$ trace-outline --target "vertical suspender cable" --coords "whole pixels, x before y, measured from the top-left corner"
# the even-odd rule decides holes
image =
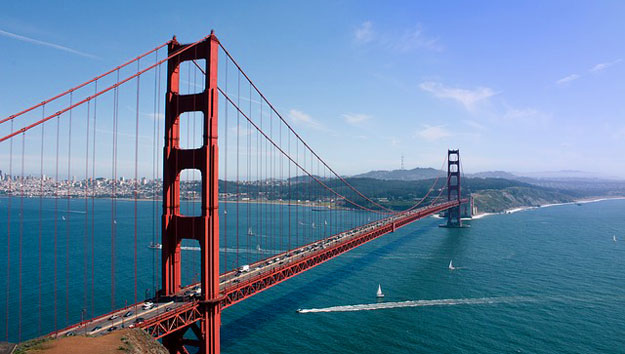
[[[38,243],[38,329],[37,334],[41,335],[42,313],[42,220],[43,198],[44,181],[43,166],[44,146],[45,124],[41,124],[41,139],[40,162],[40,184],[39,207]],[[42,117],[45,117],[45,104],[42,107]]]
[[[271,173],[270,194],[275,194],[275,159],[274,148],[270,146],[270,153],[269,151]],[[271,211],[270,221],[272,228],[272,235],[274,235],[274,240],[278,238],[277,229],[275,223],[276,218],[275,217],[275,203],[271,201],[270,206],[270,213]],[[273,117],[270,110],[270,136],[273,141]],[[281,251],[278,247],[278,239],[274,243],[274,249]]]
[[[237,146],[236,151],[236,195],[237,193],[236,202],[236,268],[239,268],[239,209],[240,191],[239,168],[239,160],[240,156],[239,151],[240,129],[240,120],[239,122],[240,114],[238,110],[237,111],[236,141]],[[237,98],[237,106],[241,107],[240,106],[240,72],[238,72]]]
[[[119,88],[115,87],[114,95],[113,118],[113,133],[112,156],[112,175],[113,179],[112,183],[111,210],[111,310],[115,310],[115,254],[116,222],[116,196],[117,192],[116,188],[117,178],[117,144],[118,116]],[[119,82],[119,70],[117,70],[117,82]]]
[[[86,138],[85,155],[84,196],[85,218],[84,223],[83,246],[82,250],[83,252],[83,304],[82,308],[83,310],[87,308],[88,288],[87,272],[88,266],[88,238],[89,230],[88,226],[89,218],[89,198],[88,200],[89,182],[93,183],[94,181],[89,179],[89,148],[90,118],[91,120],[90,113],[91,100],[87,104],[87,119],[85,140]]]
[[[9,339],[9,322],[10,314],[9,316],[10,304],[10,251],[11,229],[11,212],[12,186],[12,161],[13,143],[13,139],[10,139],[9,146],[9,166],[8,185],[9,193],[8,191],[7,212],[7,251],[6,282],[6,304],[5,321],[6,341],[10,340]],[[13,131],[13,126],[14,122],[11,119],[11,131]]]
[[[261,202],[259,206],[259,233],[264,236],[261,240],[261,248],[269,249],[269,241],[265,227],[265,223],[266,215],[264,219],[263,217],[265,214],[265,209],[266,205]],[[264,178],[263,180],[264,166],[263,141],[260,137],[260,133],[257,131],[259,134],[258,149],[259,163],[259,186],[258,190],[259,198],[263,190]],[[260,100],[260,125],[262,130],[263,120],[263,104]]]
[[[55,332],[58,328],[57,293],[58,288],[57,284],[58,276],[57,260],[58,258],[57,254],[58,246],[58,209],[59,189],[58,191],[59,183],[58,176],[59,154],[59,149],[60,141],[59,143],[60,123],[60,116],[61,115],[57,116],[56,143],[55,183],[55,194],[54,217],[54,326]]]
[[[66,226],[65,249],[65,325],[69,324],[69,250],[70,228],[70,195],[73,183],[71,176],[71,154],[72,120],[72,109],[69,113],[68,142],[67,178],[66,209],[66,217],[65,222]],[[70,106],[72,106],[73,96],[73,91],[70,94]]]
[[[157,146],[158,137],[156,131],[156,126],[157,122],[160,118],[156,110],[158,92],[157,91],[158,67],[154,71],[154,85],[153,108],[154,115],[153,120],[153,130],[152,134],[153,138],[152,147],[152,216],[152,240],[151,245],[154,246],[156,242],[155,238],[156,236],[156,220],[157,214],[156,191],[156,173],[157,155],[158,151]],[[152,252],[152,262],[151,266],[152,270],[152,289],[154,290],[156,286],[156,252]],[[155,59],[158,63],[158,50],[155,54]]]
[[[261,249],[260,244],[262,241],[262,235],[260,232],[260,196],[259,191],[260,191],[259,162],[259,151],[260,134],[256,131],[255,149],[256,161],[256,177],[255,175],[256,182],[255,186],[256,212],[256,217],[255,228],[257,235],[256,244],[257,256],[257,260],[261,260]],[[262,101],[259,106],[262,112]]]
[[[228,250],[229,246],[227,241],[228,229],[228,194],[228,161],[229,157],[228,152],[228,115],[229,110],[228,109],[229,104],[226,100],[225,105],[225,118],[224,133],[225,137],[224,160],[224,194],[226,199],[224,203],[224,246],[225,250],[224,255],[225,271],[228,271],[230,269],[228,263]],[[225,66],[225,89],[228,93],[228,63],[229,61],[226,57]]]
[[[21,340],[22,324],[22,252],[23,244],[24,222],[24,160],[25,138],[26,134],[24,132],[22,135],[21,164],[20,189],[20,221],[19,248],[18,273],[19,277],[18,286],[19,295],[18,326],[18,342],[22,341]]]
[[[135,131],[135,149],[134,172],[134,299],[134,303],[137,303],[137,218],[138,196],[138,148],[139,126],[140,81],[140,74],[136,78],[137,83],[136,90],[136,108]],[[140,60],[137,60],[137,74],[140,70]]]
[[[264,190],[265,199],[268,201],[271,189],[271,185],[270,154],[269,142],[265,139],[263,146],[264,151],[263,156],[264,157],[265,177],[266,182],[265,185],[265,192]],[[268,239],[268,248],[275,252],[276,249],[275,244],[275,236],[272,230],[271,220],[272,220],[271,210],[271,206],[269,204],[265,204],[265,216],[264,220],[266,232]],[[271,123],[271,116],[268,119],[270,125]]]
[[[287,194],[288,196],[287,198],[288,202],[287,207],[288,229],[288,248],[292,250],[291,237],[291,206],[292,202],[291,193],[291,173],[290,175],[291,167],[291,162],[287,160],[287,186],[288,190]],[[291,153],[291,142],[290,135],[287,130],[287,149],[289,156]]]
[[[95,204],[96,188],[97,184],[96,179],[96,133],[97,111],[97,97],[94,98],[93,121],[93,134],[92,165],[92,178],[91,213],[91,255],[91,277],[90,286],[91,298],[90,305],[91,309],[90,313],[90,317],[93,317],[95,313],[95,294],[94,287],[95,281],[94,277],[95,275],[94,271],[95,267],[95,248],[94,244],[95,238]],[[94,91],[97,92],[98,82],[96,79]]]
[[[299,166],[295,166],[295,174],[296,184],[295,203],[294,202],[295,208],[295,228],[296,244],[299,248],[299,193],[299,189],[301,189],[301,182],[298,178],[298,167]],[[296,165],[299,163],[299,144],[296,139],[296,161],[297,161]]]
[[[280,229],[280,236],[281,244],[282,246],[283,240],[283,215],[284,207],[283,202],[281,202],[278,207],[279,207],[280,213],[279,221]],[[280,196],[282,195],[283,185],[283,163],[284,157],[281,157],[279,161],[280,161],[280,167],[279,182],[280,180],[279,188]],[[282,128],[280,124],[278,122],[279,132],[279,143],[281,147],[282,145]]]
[[[301,218],[299,222],[301,230],[302,243],[304,244],[308,243],[307,231],[306,224],[306,208],[305,210],[306,191],[308,180],[309,179],[306,175],[304,171],[306,164],[306,150],[304,149],[301,151],[303,152],[301,165],[300,167],[301,179],[301,183],[299,183],[299,189],[298,193],[300,200],[297,201],[300,202],[300,206]]]
[[[157,139],[155,140],[157,145],[156,154],[156,177],[160,176],[160,161],[161,155],[158,141],[161,140],[157,138],[161,136],[160,134],[161,100],[157,97],[161,92],[161,71],[162,65],[158,65],[156,69],[157,69],[157,93],[155,97],[156,101],[157,108],[156,123],[156,135]],[[157,293],[157,280],[156,282],[157,274],[157,266],[156,251],[153,254],[153,293]],[[156,181],[154,181],[155,187],[155,199],[157,199],[156,194]],[[156,213],[158,207],[155,202],[154,208]],[[156,61],[158,64],[158,51],[155,56],[157,56]],[[153,241],[155,241],[155,233],[153,233]],[[156,217],[158,221],[158,216],[156,216]]]
[[[247,169],[247,173],[246,177],[247,181],[246,188],[247,202],[246,204],[247,208],[247,212],[246,214],[248,230],[247,235],[247,264],[250,264],[251,251],[250,248],[251,239],[251,235],[253,231],[251,228],[251,219],[250,208],[251,202],[250,198],[251,196],[250,192],[251,182],[250,174],[251,166],[251,125],[248,120],[246,135],[247,137],[247,156],[246,161]],[[249,111],[250,117],[252,114],[252,99],[251,95],[252,91],[250,85],[249,96]]]

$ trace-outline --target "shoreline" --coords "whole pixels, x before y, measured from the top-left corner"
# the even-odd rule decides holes
[[[307,202],[268,200],[226,200],[218,199],[220,204],[240,203],[245,204],[261,204],[272,205],[295,206],[316,208],[325,209],[318,211],[343,210],[349,210],[351,209],[332,205],[324,201],[322,204]],[[37,199],[41,198],[45,199],[74,200],[111,200],[127,202],[162,202],[162,198],[151,199],[149,198],[134,198],[122,197],[114,198],[110,196],[84,197],[69,196],[69,198],[65,195],[60,195],[57,197],[50,195],[45,195],[41,196],[37,195],[24,195],[23,199]],[[7,199],[18,200],[23,197],[20,195],[0,195],[0,199]],[[180,199],[181,204],[188,202],[191,203],[201,203],[201,199]]]
[[[480,213],[472,217],[472,219],[480,219],[488,216],[495,215],[500,215],[511,214],[524,211],[543,208],[558,206],[578,204],[585,204],[598,202],[610,200],[625,200],[625,197],[601,197],[599,198],[588,198],[576,200],[571,202],[546,204],[538,206],[523,206],[504,210],[500,212],[494,213]]]

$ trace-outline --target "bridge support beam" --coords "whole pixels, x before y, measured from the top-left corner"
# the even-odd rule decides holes
[[[220,353],[220,319],[221,309],[219,305],[219,224],[218,201],[218,146],[217,141],[218,109],[217,71],[219,42],[213,32],[209,38],[178,55],[173,55],[189,45],[180,45],[174,38],[168,47],[169,60],[167,65],[168,81],[166,98],[163,185],[162,247],[162,283],[161,296],[173,296],[181,289],[181,239],[193,239],[198,241],[201,249],[201,298],[202,326],[200,341],[200,353],[215,354]],[[196,169],[200,171],[202,180],[201,205],[201,216],[185,216],[180,214],[180,173],[185,169]],[[201,112],[203,116],[203,145],[195,149],[180,149],[180,115],[187,112]],[[181,62],[204,59],[205,87],[204,92],[182,95],[179,90],[180,66]],[[181,345],[197,342],[182,341],[181,335],[174,333],[172,338],[164,337],[163,342],[172,353],[180,352]]]
[[[448,152],[447,184],[448,196],[448,201],[457,200],[461,200],[461,179],[459,149],[453,150],[449,149]],[[447,210],[447,224],[442,226],[453,228],[463,227],[461,216],[461,205],[451,208]]]

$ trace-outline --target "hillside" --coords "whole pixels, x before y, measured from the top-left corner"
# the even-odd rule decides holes
[[[575,197],[555,190],[550,190],[542,188],[530,187],[511,187],[498,190],[488,189],[478,191],[473,193],[474,204],[477,208],[479,213],[487,212],[488,213],[495,213],[519,207],[528,207],[532,206],[536,207],[548,204],[572,202],[575,201]]]
[[[535,206],[556,203],[570,202],[587,198],[625,196],[625,181],[597,178],[591,173],[583,173],[579,171],[566,171],[546,172],[523,176],[505,171],[487,171],[470,174],[465,174],[463,181],[463,190],[473,194],[475,203],[479,212],[501,212],[509,209],[526,206]],[[373,171],[354,176],[350,181],[372,195],[377,197],[381,194],[387,193],[389,200],[387,204],[394,208],[399,209],[407,206],[428,187],[426,185],[444,172],[429,168],[416,168],[411,170]]]
[[[498,178],[473,178],[465,177],[462,182],[464,195],[473,194],[475,199],[475,204],[480,212],[500,212],[504,210],[521,206],[533,206],[545,204],[567,202],[586,196],[578,192],[574,193],[556,189],[532,185],[521,181]],[[440,193],[446,182],[444,178],[420,180],[383,180],[371,178],[361,178],[353,177],[347,179],[348,183],[365,195],[385,206],[397,210],[401,210],[412,206],[426,194],[436,180],[436,185],[425,204],[438,196],[446,199],[446,193]],[[237,190],[250,200],[299,200],[303,201],[312,200],[328,200],[336,198],[334,194],[314,181],[306,181],[300,178],[297,188],[292,188],[287,181],[277,181],[272,184],[255,184],[230,182],[220,181],[220,192]],[[362,205],[373,207],[372,205],[356,194],[336,179],[327,179],[324,183],[339,193]],[[339,202],[338,206],[353,207],[349,203]],[[235,194],[229,196],[235,198]]]
[[[124,329],[101,336],[95,337],[79,335],[67,337],[60,337],[56,339],[46,337],[35,339],[19,344],[14,353],[17,354],[33,354],[37,353],[46,354],[81,354],[85,353],[94,354],[124,353],[131,354],[166,354],[169,352],[159,342],[150,337],[147,333],[140,329]]]
[[[439,176],[444,176],[445,172],[431,168],[420,168],[418,167],[413,169],[407,170],[403,169],[387,171],[385,170],[380,170],[372,171],[357,175],[353,176],[353,178],[368,178],[386,180],[402,180],[406,181],[413,180],[422,180],[435,178]]]

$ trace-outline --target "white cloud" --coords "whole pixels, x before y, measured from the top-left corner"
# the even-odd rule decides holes
[[[299,110],[291,109],[289,112],[289,116],[292,121],[296,124],[300,125],[304,125],[311,128],[317,129],[321,129],[323,128],[322,124],[315,120],[309,115]]]
[[[359,26],[355,29],[354,34],[355,40],[362,43],[366,43],[372,41],[374,38],[374,33],[372,27],[372,22],[368,21],[365,21]]]
[[[362,44],[369,43],[373,43],[386,49],[398,52],[405,52],[421,48],[437,51],[443,50],[443,46],[438,42],[438,38],[429,38],[424,32],[421,25],[417,25],[404,31],[403,33],[394,33],[374,30],[372,21],[365,21],[356,28],[353,33],[355,41]]]
[[[515,125],[520,126],[522,125],[536,128],[537,127],[546,127],[552,119],[551,115],[540,111],[533,108],[521,108],[521,109],[509,107],[503,115],[503,119],[507,121],[513,122]]]
[[[556,81],[557,84],[559,85],[563,85],[573,81],[579,79],[581,76],[577,74],[573,74],[569,75]]]
[[[597,72],[602,71],[612,66],[621,62],[622,60],[623,59],[618,59],[611,62],[600,63],[596,65],[592,68],[591,67],[590,72]]]
[[[98,59],[98,57],[94,55],[76,50],[68,47],[53,43],[39,40],[32,38],[20,35],[10,32],[0,30],[0,36],[2,36],[14,39],[21,41],[35,44],[48,47],[67,52],[81,56],[94,59]]]
[[[424,128],[421,130],[416,132],[417,137],[419,137],[429,141],[433,141],[442,139],[448,137],[452,136],[452,133],[448,130],[447,130],[445,125],[429,126],[431,125],[424,125]]]
[[[622,60],[623,59],[618,59],[611,62],[606,62],[597,64],[588,71],[593,73],[600,72],[608,68],[621,62]],[[564,85],[576,80],[582,77],[581,75],[577,74],[572,74],[555,81],[559,85]]]
[[[486,100],[494,95],[498,94],[491,89],[486,87],[478,87],[474,89],[467,89],[447,87],[440,83],[434,82],[423,82],[418,86],[423,90],[432,94],[438,98],[447,98],[452,99],[464,105],[466,109],[473,110],[478,102]]]
[[[407,30],[393,45],[397,50],[402,51],[408,51],[416,49],[423,48],[438,51],[442,50],[442,46],[438,42],[438,38],[430,38],[425,35],[420,25],[415,28],[416,29]]]
[[[483,125],[475,121],[471,120],[464,120],[464,123],[478,130],[483,130],[487,128]]]
[[[371,116],[364,114],[360,114],[348,113],[342,115],[343,119],[348,123],[352,125],[358,125],[372,118]]]

